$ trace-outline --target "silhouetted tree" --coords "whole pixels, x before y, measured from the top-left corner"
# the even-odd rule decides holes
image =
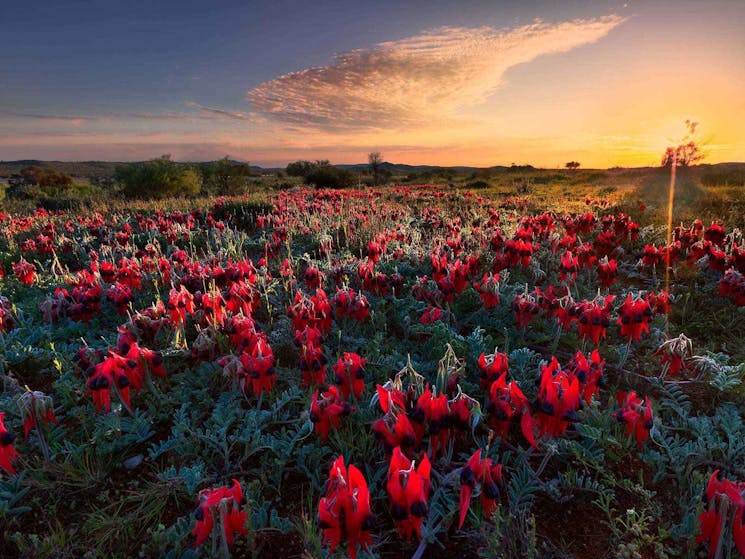
[[[579,168],[580,167],[580,163],[576,161],[570,161],[565,164],[566,169],[575,170]]]
[[[686,135],[681,139],[681,143],[676,146],[667,147],[662,157],[661,165],[668,168],[674,165],[677,167],[687,167],[701,161],[705,156],[701,149],[695,136],[698,123],[687,119],[685,123],[687,130]]]
[[[382,156],[380,152],[372,152],[368,154],[368,159],[370,171],[373,176],[373,184],[377,186],[379,182],[381,166],[383,162]]]
[[[358,183],[358,178],[356,174],[348,170],[339,168],[329,164],[314,166],[308,174],[304,176],[305,183],[316,185],[316,188],[344,188],[353,186]]]
[[[290,176],[306,177],[314,168],[331,165],[328,160],[316,160],[315,162],[304,160],[300,160],[288,164],[285,171]]]

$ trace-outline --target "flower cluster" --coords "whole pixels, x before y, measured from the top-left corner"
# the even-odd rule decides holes
[[[698,521],[700,530],[696,538],[697,543],[709,542],[709,559],[713,559],[717,554],[720,547],[720,538],[725,533],[724,528],[731,523],[731,531],[734,542],[740,555],[745,557],[745,525],[743,516],[745,512],[745,483],[732,481],[721,476],[719,470],[715,470],[710,477],[704,496],[704,503],[705,509],[699,514]]]
[[[648,437],[654,422],[653,415],[652,404],[648,396],[644,400],[640,399],[634,391],[628,392],[620,391],[615,398],[620,409],[615,415],[618,421],[625,424],[628,438],[633,435],[640,449]]]
[[[313,393],[309,418],[314,425],[314,430],[324,441],[327,437],[331,429],[337,430],[340,425],[341,418],[348,416],[354,409],[344,400],[336,386],[330,386],[327,391],[319,394],[319,389]]]
[[[370,530],[375,525],[375,517],[371,511],[369,490],[365,478],[358,468],[353,465],[345,466],[343,456],[339,456],[334,462],[329,472],[329,479],[325,495],[319,500],[318,511],[319,524],[323,533],[323,545],[329,544],[332,555],[343,539],[347,540],[347,549],[350,559],[356,559],[358,545],[366,550],[372,542]]]
[[[418,467],[415,461],[407,459],[399,446],[393,449],[388,470],[386,487],[389,498],[390,510],[400,536],[408,540],[414,536],[421,537],[421,527],[428,510],[428,499],[431,486],[430,481],[431,466],[427,454],[423,455]]]
[[[0,468],[4,469],[6,472],[12,475],[16,473],[12,463],[20,455],[13,446],[16,436],[7,430],[4,424],[5,413],[0,411]]]
[[[461,470],[460,476],[459,521],[458,528],[461,529],[469,508],[471,496],[478,484],[481,488],[481,501],[484,518],[490,518],[496,507],[497,500],[500,494],[498,485],[502,480],[502,464],[496,464],[489,458],[482,458],[482,450],[478,449],[469,459]]]
[[[197,508],[194,514],[196,523],[191,533],[192,536],[196,537],[195,548],[201,546],[208,537],[212,534],[227,546],[232,546],[235,534],[247,535],[248,531],[247,526],[248,515],[244,509],[246,502],[241,485],[237,480],[233,479],[228,485],[212,489],[203,489],[199,494],[197,500]]]

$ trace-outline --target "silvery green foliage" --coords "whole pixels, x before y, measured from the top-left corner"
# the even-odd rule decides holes
[[[19,504],[30,489],[29,487],[23,487],[24,474],[22,472],[21,475],[5,479],[0,480],[0,519],[9,516],[19,515],[31,510],[31,507]]]
[[[165,481],[175,481],[183,483],[187,493],[191,495],[196,494],[199,487],[204,483],[205,473],[205,465],[203,461],[198,461],[189,466],[183,466],[178,468],[172,466],[158,473],[158,478]]]
[[[708,352],[706,355],[693,357],[695,368],[709,380],[709,384],[721,392],[724,392],[741,384],[743,375],[745,372],[745,363],[734,365],[729,364],[730,360],[730,356],[723,353],[716,353]]]

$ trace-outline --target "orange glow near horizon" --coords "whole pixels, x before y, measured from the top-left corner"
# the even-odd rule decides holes
[[[167,110],[148,112],[104,112],[89,114],[53,114],[0,111],[0,158],[138,160],[169,153],[178,160],[208,160],[228,156],[266,166],[281,166],[296,159],[328,159],[335,163],[363,163],[370,151],[381,151],[385,161],[410,164],[482,166],[524,164],[555,169],[574,159],[585,168],[657,166],[664,149],[683,136],[685,119],[697,120],[707,163],[745,160],[745,41],[740,37],[717,37],[698,25],[693,14],[673,29],[640,15],[624,14],[546,23],[540,21],[508,29],[492,27],[441,27],[336,55],[325,65],[280,75],[250,89],[239,106],[229,109],[206,106],[183,99]]]

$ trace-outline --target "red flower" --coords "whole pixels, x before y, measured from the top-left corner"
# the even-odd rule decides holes
[[[483,353],[479,356],[478,362],[479,370],[479,380],[481,388],[485,389],[491,385],[494,381],[504,374],[508,373],[509,363],[507,354],[498,352],[496,348],[494,353],[488,356]]]
[[[515,381],[507,382],[507,373],[503,372],[499,378],[492,382],[489,388],[489,401],[485,409],[490,413],[489,424],[503,440],[507,438],[511,421],[518,416],[522,415],[521,428],[524,436],[532,446],[536,447],[535,438],[533,432],[533,421],[529,410],[528,401]]]
[[[598,395],[599,391],[599,387],[602,377],[605,361],[601,359],[599,352],[596,348],[592,353],[586,356],[581,352],[577,352],[567,365],[566,369],[578,378],[580,385],[580,389],[585,403],[590,404],[593,395]]]
[[[202,295],[200,300],[204,318],[203,319],[208,325],[212,325],[216,327],[222,326],[226,318],[226,309],[227,303],[219,291],[208,293]]]
[[[355,353],[345,352],[333,367],[333,370],[336,376],[335,382],[340,388],[341,392],[345,399],[349,399],[352,392],[359,401],[365,388],[364,379],[364,368],[366,360]]]
[[[541,378],[537,401],[536,420],[540,435],[552,437],[563,435],[570,424],[576,420],[576,412],[581,406],[579,379],[574,375],[562,370],[556,358],[552,357],[551,363],[541,366]]]
[[[516,267],[518,264],[526,268],[530,266],[532,257],[536,247],[531,241],[532,235],[532,231],[526,230],[523,232],[518,231],[515,235],[523,234],[527,240],[521,239],[510,239],[505,242],[504,252],[510,267]]]
[[[432,324],[442,319],[443,313],[441,309],[430,305],[425,310],[419,320],[420,324],[425,325]]]
[[[122,283],[116,282],[109,287],[106,292],[106,297],[115,307],[118,314],[126,316],[129,305],[133,298],[131,288],[127,285]]]
[[[515,314],[515,319],[519,329],[526,329],[538,314],[540,309],[532,295],[526,293],[515,296],[512,305],[512,309]]]
[[[705,510],[701,512],[698,518],[700,530],[696,538],[696,543],[709,542],[709,559],[713,559],[720,547],[720,538],[723,533],[723,528],[727,525],[729,518],[732,518],[732,534],[734,542],[740,555],[745,557],[745,526],[743,522],[743,515],[745,511],[745,500],[743,496],[745,492],[745,482],[734,482],[725,478],[719,480],[719,470],[715,470],[710,477],[704,496]]]
[[[663,365],[663,374],[669,374],[673,376],[678,376],[682,370],[688,368],[685,359],[692,356],[692,341],[683,334],[679,335],[681,336],[666,341],[656,350],[654,354],[660,357],[661,364]]]
[[[12,304],[7,298],[0,296],[0,332],[6,332],[15,328],[16,322]]]
[[[728,269],[719,282],[718,287],[720,296],[729,298],[739,307],[745,306],[745,275],[733,269]]]
[[[108,413],[111,407],[111,392],[113,383],[116,382],[116,387],[121,397],[123,404],[128,407],[131,407],[130,394],[130,388],[131,382],[122,366],[121,360],[113,356],[109,356],[97,364],[86,371],[87,378],[86,385],[89,393],[92,397],[97,411],[103,410]]]
[[[20,261],[12,266],[17,279],[26,286],[30,286],[33,284],[36,277],[36,269],[34,264],[27,261],[21,257]]]
[[[621,409],[615,414],[616,419],[626,425],[627,436],[633,435],[640,449],[649,436],[649,432],[653,425],[653,415],[651,402],[648,395],[643,402],[634,391],[627,393],[622,391],[617,394],[616,398],[617,402]]]
[[[0,467],[13,476],[16,472],[12,464],[12,463],[19,455],[13,445],[16,437],[5,428],[4,421],[5,412],[0,412]]]
[[[291,319],[294,331],[303,331],[308,325],[317,328],[322,332],[328,332],[331,327],[331,308],[324,290],[318,289],[313,297],[308,297],[297,291],[293,303],[286,312]]]
[[[246,391],[246,388],[250,385],[253,393],[258,395],[265,391],[270,392],[276,380],[276,376],[274,368],[275,359],[271,348],[263,336],[257,336],[254,347],[247,353],[241,354],[240,359],[243,369],[239,380],[242,390]]]
[[[496,501],[499,496],[499,489],[497,484],[502,481],[502,464],[494,464],[490,458],[481,459],[481,449],[478,449],[469,459],[466,464],[461,470],[460,479],[461,484],[460,497],[460,512],[458,528],[462,527],[469,507],[471,495],[477,485],[481,485],[481,496],[482,508],[485,518],[490,518],[496,507]]]
[[[648,301],[644,299],[633,299],[630,293],[624,302],[618,310],[618,315],[617,323],[620,327],[621,336],[628,338],[630,342],[632,340],[639,341],[643,332],[649,333],[649,322],[653,313],[652,309]]]
[[[712,222],[710,226],[704,231],[704,239],[710,242],[715,245],[720,246],[724,244],[726,237],[726,231],[724,227],[716,222]]]
[[[578,328],[580,336],[584,339],[591,339],[596,346],[601,337],[606,338],[606,330],[610,323],[610,313],[612,309],[611,304],[615,297],[611,295],[589,302],[585,301],[578,303],[575,309],[575,314],[578,318]]]
[[[314,431],[321,436],[322,441],[326,439],[331,428],[338,430],[341,418],[349,415],[353,408],[340,396],[336,387],[332,386],[319,397],[319,390],[315,391],[312,397],[310,416],[310,420],[314,425]]]
[[[567,250],[562,256],[560,260],[559,271],[559,275],[562,282],[571,283],[575,281],[576,279],[579,267],[579,263],[577,257]]]
[[[478,293],[486,309],[496,308],[500,304],[499,289],[499,274],[489,273],[491,274],[484,274],[480,283],[478,282],[474,282],[474,287]]]
[[[383,442],[385,450],[389,452],[396,447],[411,449],[419,445],[424,433],[424,418],[423,413],[418,417],[416,413],[412,415],[413,424],[406,413],[406,396],[399,389],[390,389],[377,385],[378,402],[385,415],[373,423],[372,430],[376,437]]]
[[[178,291],[172,288],[168,298],[168,314],[171,319],[172,326],[178,326],[186,322],[186,314],[194,314],[194,296],[182,285]]]
[[[644,252],[643,256],[641,260],[644,265],[649,267],[654,266],[659,266],[663,261],[664,251],[652,245],[647,244],[644,248]]]
[[[204,489],[199,493],[197,501],[197,508],[194,514],[197,521],[191,535],[196,537],[195,548],[200,547],[211,533],[220,534],[227,546],[232,546],[234,539],[234,534],[249,534],[246,525],[248,519],[246,511],[241,509],[246,503],[240,483],[234,479],[229,485],[211,489]]]
[[[310,386],[314,385],[323,386],[326,381],[326,366],[327,360],[323,352],[323,347],[308,343],[300,346],[300,357],[299,368],[301,372],[303,386]]]
[[[616,280],[618,266],[615,260],[609,260],[606,255],[597,265],[597,274],[599,283],[602,287],[609,288]]]
[[[428,386],[423,393],[418,399],[416,404],[416,408],[413,414],[417,414],[428,422],[428,429],[430,437],[430,441],[431,453],[436,456],[440,448],[445,453],[450,434],[450,412],[447,398],[444,392],[435,397]]]
[[[323,533],[323,545],[330,544],[330,551],[332,555],[345,536],[347,541],[347,549],[350,559],[355,559],[358,545],[367,550],[372,541],[369,530],[375,523],[375,518],[371,511],[369,490],[363,474],[353,465],[345,466],[343,456],[339,456],[333,464],[329,473],[329,480],[325,496],[319,500],[318,512],[319,524]]]
[[[124,258],[119,261],[119,267],[117,271],[117,275],[118,281],[130,288],[132,290],[136,290],[141,287],[142,275],[142,271],[138,262],[134,259],[128,259]]]
[[[309,266],[305,271],[304,278],[306,285],[309,290],[314,290],[318,289],[321,285],[322,280],[323,276],[315,266]]]
[[[428,510],[428,496],[431,488],[430,479],[431,466],[427,454],[424,454],[418,467],[403,454],[400,447],[396,447],[393,451],[389,465],[386,488],[389,496],[390,509],[400,536],[408,540],[414,536],[421,537],[421,527]]]
[[[367,299],[362,293],[358,293],[353,289],[346,287],[342,289],[337,288],[336,294],[333,301],[337,318],[350,317],[363,324],[369,317],[369,304]]]
[[[60,424],[55,416],[51,398],[42,392],[36,391],[27,391],[20,398],[20,405],[24,418],[23,423],[24,437],[28,438],[30,432],[34,427],[39,428],[39,421],[48,424]]]

